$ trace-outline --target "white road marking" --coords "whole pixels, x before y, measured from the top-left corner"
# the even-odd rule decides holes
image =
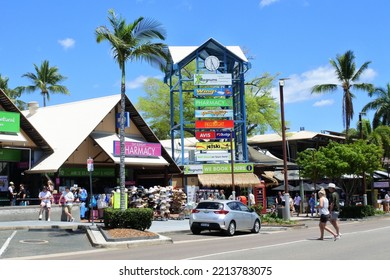
[[[11,235],[11,236],[7,238],[7,239],[3,245],[0,250],[0,255],[1,257],[3,253],[4,253],[13,237],[14,237],[17,231],[14,231]]]

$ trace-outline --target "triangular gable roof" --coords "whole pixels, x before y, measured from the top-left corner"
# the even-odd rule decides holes
[[[170,46],[168,47],[171,58],[173,64],[186,64],[193,59],[197,52],[199,52],[199,56],[204,59],[212,53],[215,55],[215,53],[222,53],[223,50],[225,50],[232,56],[236,58],[234,59],[240,60],[244,62],[248,62],[247,58],[239,46],[224,46],[214,39],[210,37],[206,42],[199,46]]]
[[[0,102],[1,106],[6,110],[4,111],[11,112],[20,113],[20,127],[29,138],[34,142],[36,146],[42,150],[45,154],[48,153],[52,153],[53,149],[52,148],[39,132],[35,128],[23,114],[8,97],[2,89],[0,89]]]
[[[322,137],[336,140],[340,141],[345,140],[345,137],[341,136],[332,135],[321,133],[306,131],[300,131],[296,132],[290,132],[286,133],[286,139],[290,141],[297,140],[302,140],[313,139],[317,137]],[[282,136],[276,133],[272,134],[270,134],[256,135],[249,138],[248,139],[248,144],[252,145],[257,144],[263,143],[280,142],[282,141]]]
[[[36,126],[48,142],[54,148],[54,153],[45,158],[34,166],[31,171],[32,173],[47,172],[56,172],[65,162],[77,148],[94,130],[109,112],[120,102],[121,94],[109,96],[45,107],[40,108],[32,115],[27,111],[23,112],[28,119]],[[126,111],[130,112],[130,117],[147,142],[151,142],[158,143],[159,141],[155,135],[139,114],[128,98],[126,96]],[[169,164],[169,171],[173,173],[181,173],[180,169],[173,161],[164,148],[162,148],[162,155]],[[58,129],[52,129],[59,125],[62,126]]]

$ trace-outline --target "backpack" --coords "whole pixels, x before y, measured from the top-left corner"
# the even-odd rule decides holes
[[[80,194],[79,195],[81,201],[84,202],[86,201],[87,197],[87,193],[85,189],[82,189]]]

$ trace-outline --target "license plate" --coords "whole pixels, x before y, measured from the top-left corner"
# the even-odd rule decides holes
[[[209,227],[209,224],[207,223],[201,223],[201,226],[204,227]]]

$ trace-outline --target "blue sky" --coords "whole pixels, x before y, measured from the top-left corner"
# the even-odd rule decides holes
[[[107,12],[111,7],[129,22],[141,16],[157,20],[167,29],[167,39],[165,43],[171,46],[199,46],[211,37],[226,46],[237,45],[248,51],[254,59],[247,80],[264,73],[279,74],[278,78],[289,78],[284,86],[285,104],[285,117],[289,124],[290,131],[297,131],[303,126],[306,130],[319,132],[323,130],[342,131],[342,90],[330,94],[320,95],[310,95],[310,88],[316,84],[335,82],[334,74],[329,64],[330,59],[349,50],[355,52],[357,67],[370,60],[370,68],[361,80],[383,87],[390,82],[390,54],[388,50],[390,0],[357,1],[353,0],[244,0],[130,0],[124,1],[72,0],[62,1],[42,0],[38,1],[0,0],[2,14],[0,18],[0,74],[9,78],[10,88],[29,84],[28,79],[20,77],[27,72],[34,72],[33,64],[40,65],[43,60],[49,60],[51,66],[57,66],[61,74],[68,78],[63,84],[69,88],[71,96],[53,94],[47,105],[52,105],[120,93],[120,72],[118,66],[111,57],[108,43],[96,44],[94,30],[101,25],[108,25]],[[142,82],[148,77],[163,77],[162,73],[145,63],[127,64],[127,94],[133,103],[137,103],[138,96],[143,96]],[[365,92],[355,92],[354,108],[355,114],[350,126],[355,128],[361,108],[371,100]],[[37,101],[43,106],[42,98],[38,92],[23,95],[22,101]],[[273,93],[279,101],[279,90],[276,82]]]

